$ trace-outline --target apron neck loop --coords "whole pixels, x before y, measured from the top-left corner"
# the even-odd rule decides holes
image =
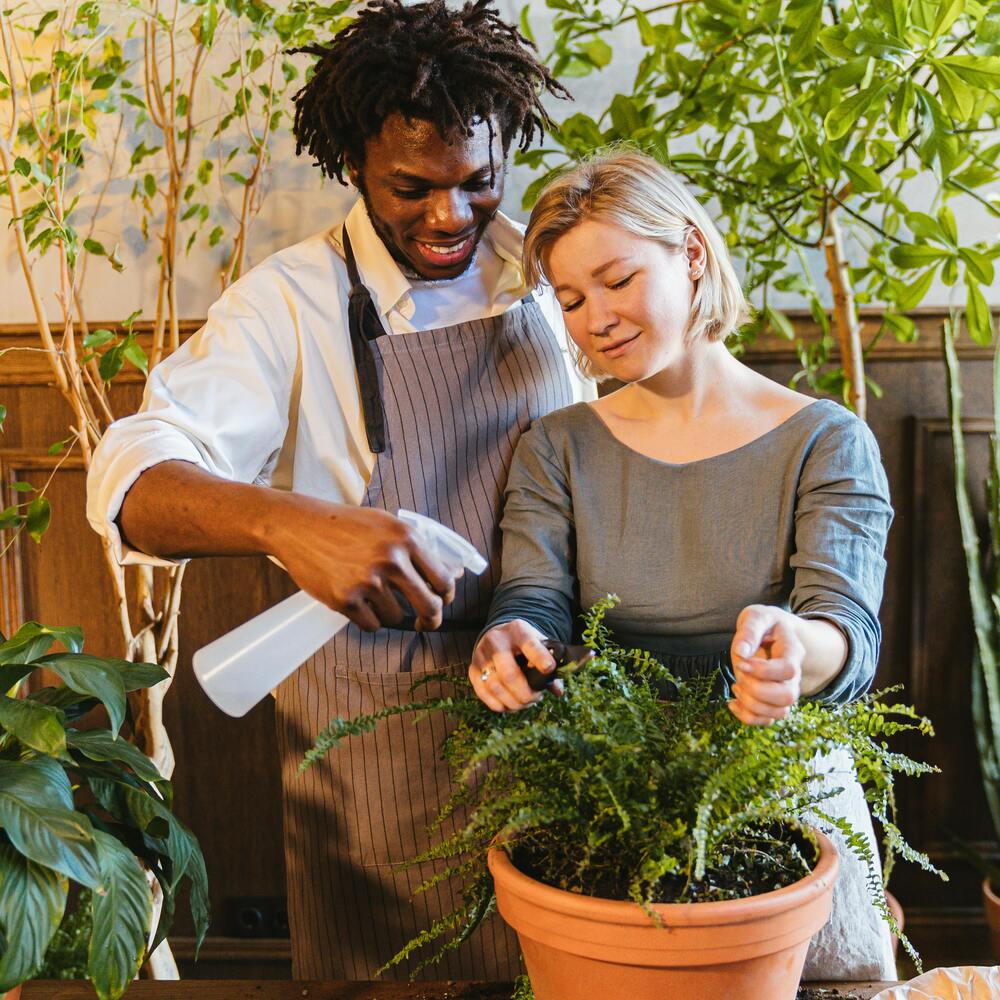
[[[385,417],[373,345],[373,341],[386,334],[368,289],[361,281],[345,223],[343,234],[343,244],[346,266],[351,285],[349,297],[349,331],[356,368],[367,439],[370,450],[376,454],[384,452],[386,447]]]

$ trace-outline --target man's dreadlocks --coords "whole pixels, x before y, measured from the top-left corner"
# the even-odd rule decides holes
[[[364,141],[380,133],[385,119],[395,111],[407,118],[430,120],[446,141],[459,134],[471,137],[471,124],[478,119],[488,124],[492,151],[494,120],[499,126],[505,156],[514,137],[520,135],[519,148],[525,149],[551,122],[539,99],[543,90],[558,96],[570,96],[532,52],[533,44],[489,7],[491,0],[471,0],[459,10],[449,10],[444,0],[405,5],[399,0],[379,0],[362,11],[329,45],[315,44],[294,50],[320,56],[311,80],[295,95],[296,110],[294,124],[297,154],[306,149],[316,160],[325,175],[344,181],[345,160],[358,169],[364,163]]]

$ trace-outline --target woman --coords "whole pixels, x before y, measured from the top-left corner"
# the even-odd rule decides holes
[[[865,424],[833,401],[814,400],[770,381],[737,361],[723,343],[747,308],[722,240],[706,213],[670,173],[643,154],[628,152],[598,158],[555,181],[541,196],[531,216],[524,247],[527,278],[549,280],[559,299],[570,336],[586,373],[626,383],[623,388],[592,403],[579,403],[539,419],[518,443],[504,500],[502,578],[468,672],[477,694],[494,711],[519,710],[538,700],[513,658],[519,652],[542,671],[554,669],[543,638],[570,639],[580,611],[611,591],[621,602],[607,618],[620,644],[648,648],[681,678],[717,670],[733,713],[745,723],[761,725],[783,718],[802,695],[840,703],[867,691],[875,671],[881,634],[877,618],[884,574],[883,551],[892,513],[877,445]],[[896,978],[887,928],[868,900],[865,868],[841,852],[845,868],[835,893],[834,918],[814,941],[806,967],[807,978]],[[864,799],[847,755],[822,762],[830,787],[844,787],[835,808],[875,843]]]

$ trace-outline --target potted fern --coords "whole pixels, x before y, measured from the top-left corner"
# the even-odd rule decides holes
[[[907,706],[887,704],[878,693],[841,707],[805,701],[785,720],[767,728],[743,726],[713,692],[713,677],[681,682],[647,653],[617,647],[603,620],[616,599],[610,596],[587,613],[584,640],[597,655],[565,675],[566,696],[546,698],[530,711],[497,716],[482,704],[463,680],[453,679],[454,694],[386,709],[376,715],[335,720],[322,732],[301,766],[308,767],[345,737],[370,731],[390,714],[444,710],[457,721],[444,746],[455,788],[439,819],[462,814],[460,828],[415,861],[449,860],[424,888],[452,876],[464,878],[464,904],[389,959],[388,966],[430,950],[413,975],[462,942],[495,906],[518,933],[530,980],[520,992],[544,1000],[575,1000],[599,994],[644,998],[668,996],[793,998],[811,935],[827,920],[838,861],[831,842],[815,828],[825,823],[842,829],[850,850],[874,863],[867,840],[825,812],[814,763],[817,755],[845,745],[852,755],[889,851],[935,871],[928,858],[908,846],[893,819],[893,778],[934,770],[888,749],[884,738],[907,729],[932,734],[931,724]],[[872,902],[896,931],[879,878],[872,876]]]
[[[144,959],[167,936],[182,881],[190,883],[190,904],[200,946],[208,925],[207,879],[197,839],[171,812],[172,787],[146,755],[125,740],[121,727],[131,718],[126,694],[161,682],[167,673],[157,665],[85,655],[80,628],[56,628],[28,622],[11,638],[0,642],[0,994],[17,995],[20,985],[43,968],[47,950],[61,923],[71,883],[90,891],[90,931],[85,973],[101,1000],[114,1000],[126,991]],[[107,712],[108,726],[82,729],[76,725],[87,712],[101,704]],[[28,677],[43,671],[61,682],[18,694]],[[152,880],[162,887],[163,907],[154,921]],[[49,652],[57,640],[66,651]]]
[[[993,386],[994,430],[990,436],[989,471],[985,484],[989,548],[985,566],[981,555],[980,538],[973,512],[967,477],[967,459],[961,420],[962,391],[954,335],[958,327],[956,318],[944,324],[942,338],[948,378],[949,415],[955,467],[954,481],[963,549],[966,562],[974,635],[971,700],[973,725],[982,773],[984,790],[996,836],[1000,840],[1000,408],[1000,347],[994,350]],[[959,849],[983,876],[982,892],[995,958],[1000,956],[1000,868],[966,844],[960,842]]]

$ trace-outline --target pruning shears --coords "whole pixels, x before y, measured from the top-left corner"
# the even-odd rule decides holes
[[[542,642],[556,660],[556,670],[545,673],[529,665],[528,660],[521,654],[516,654],[515,659],[525,676],[531,689],[535,691],[542,691],[549,687],[559,676],[561,671],[563,676],[578,669],[594,657],[594,651],[586,646],[565,644],[555,640],[548,639]]]

